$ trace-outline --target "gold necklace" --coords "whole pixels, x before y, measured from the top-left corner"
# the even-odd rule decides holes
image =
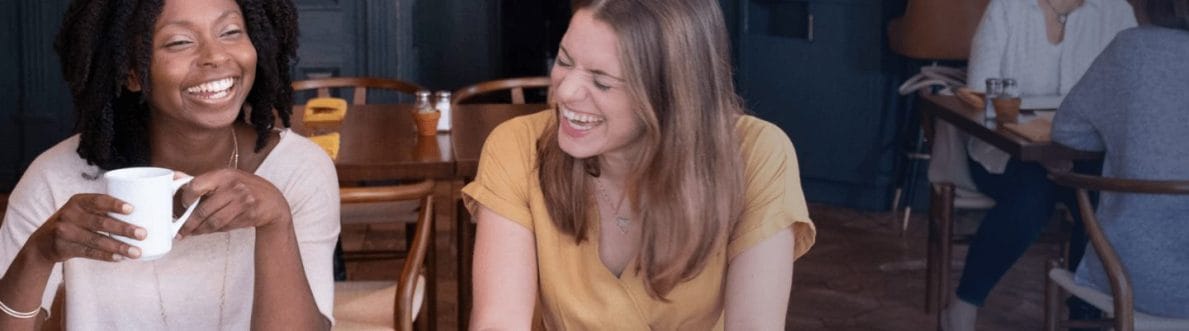
[[[224,326],[224,313],[225,305],[227,276],[229,269],[230,253],[231,235],[228,231],[225,238],[224,269],[223,267],[220,295],[218,325],[220,329],[226,329]],[[156,289],[158,293],[158,300],[160,311],[160,317],[166,329],[170,329],[166,314],[163,296],[157,266],[158,261],[153,261],[152,266]],[[232,130],[233,146],[233,151],[229,158],[228,167],[234,169],[238,169],[239,163],[238,139],[233,126]]]
[[[626,197],[626,194],[620,196],[621,197],[618,203],[616,203],[613,211],[616,225],[622,233],[626,234],[630,230],[631,222],[629,218],[620,215],[620,209]],[[594,177],[595,179],[596,187],[604,201],[610,206],[611,204],[611,200],[605,189],[601,180],[599,177]]]
[[[233,151],[229,159],[228,166],[233,169],[238,169],[239,162],[238,139],[233,126],[232,130],[233,146]]]
[[[227,276],[229,269],[231,235],[229,232],[224,234],[226,235],[225,245],[224,264],[220,294],[218,326],[220,330],[227,329],[224,326],[224,309],[225,305]],[[152,269],[154,277],[156,289],[158,293],[158,300],[160,312],[160,317],[166,330],[171,329],[167,317],[158,269],[157,267],[160,260],[152,261]]]

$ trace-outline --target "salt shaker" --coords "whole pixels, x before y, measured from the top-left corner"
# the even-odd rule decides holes
[[[1002,98],[1019,98],[1020,96],[1019,91],[1016,80],[1010,78],[1002,79],[1002,89],[997,97]]]
[[[433,104],[431,102],[431,96],[432,92],[427,90],[418,90],[415,94],[417,100],[415,104],[415,111],[420,112],[424,112],[433,111],[428,108],[433,108]]]
[[[984,102],[984,112],[985,120],[990,121],[994,120],[997,116],[994,108],[993,101],[996,98],[1003,92],[1003,82],[997,78],[988,78],[986,81],[986,88]]]
[[[437,128],[438,131],[450,131],[451,127],[451,92],[443,90],[436,93],[436,101],[434,106],[441,114],[441,120],[439,120]]]

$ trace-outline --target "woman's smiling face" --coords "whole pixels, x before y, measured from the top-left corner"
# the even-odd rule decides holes
[[[557,59],[551,73],[551,92],[558,107],[558,137],[560,148],[572,157],[581,159],[611,153],[630,151],[644,130],[626,86],[619,55],[619,39],[612,28],[607,24],[594,18],[589,10],[579,10],[574,14],[569,27],[562,40]]]
[[[167,0],[153,30],[149,84],[151,88],[148,99],[156,115],[175,120],[193,123],[203,128],[225,127],[235,120],[252,87],[255,75],[257,55],[249,36],[242,11],[234,0]]]

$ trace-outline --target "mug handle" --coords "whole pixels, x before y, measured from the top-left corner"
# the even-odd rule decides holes
[[[188,207],[184,213],[173,222],[170,229],[173,236],[176,236],[180,229],[186,222],[199,203],[203,199],[200,196],[195,202]],[[180,188],[194,179],[191,175],[186,177],[173,180],[172,193],[175,195]]]

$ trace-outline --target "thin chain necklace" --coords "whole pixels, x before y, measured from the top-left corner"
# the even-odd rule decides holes
[[[225,241],[224,264],[220,294],[218,326],[220,330],[225,329],[224,324],[224,312],[226,297],[226,293],[227,275],[229,270],[231,235],[230,233],[225,233]],[[166,315],[162,289],[159,275],[157,265],[159,261],[154,261],[152,267],[158,298],[161,319],[166,329],[171,329]],[[238,169],[239,165],[238,139],[234,129],[232,127],[233,151],[228,162],[228,167],[232,169]]]
[[[622,233],[626,234],[630,230],[631,222],[629,218],[620,215],[620,210],[627,195],[625,194],[620,196],[620,200],[616,203],[613,211],[616,225]],[[600,178],[598,177],[594,177],[596,185],[600,195],[609,206],[611,205],[611,200],[608,195]]]
[[[232,130],[233,146],[233,151],[229,159],[228,166],[232,169],[238,169],[239,162],[238,139],[233,126]]]
[[[1074,6],[1066,11],[1062,12],[1058,11],[1056,7],[1053,5],[1052,0],[1045,0],[1046,4],[1052,9],[1061,28],[1064,30],[1067,21],[1070,14],[1081,5]]]

